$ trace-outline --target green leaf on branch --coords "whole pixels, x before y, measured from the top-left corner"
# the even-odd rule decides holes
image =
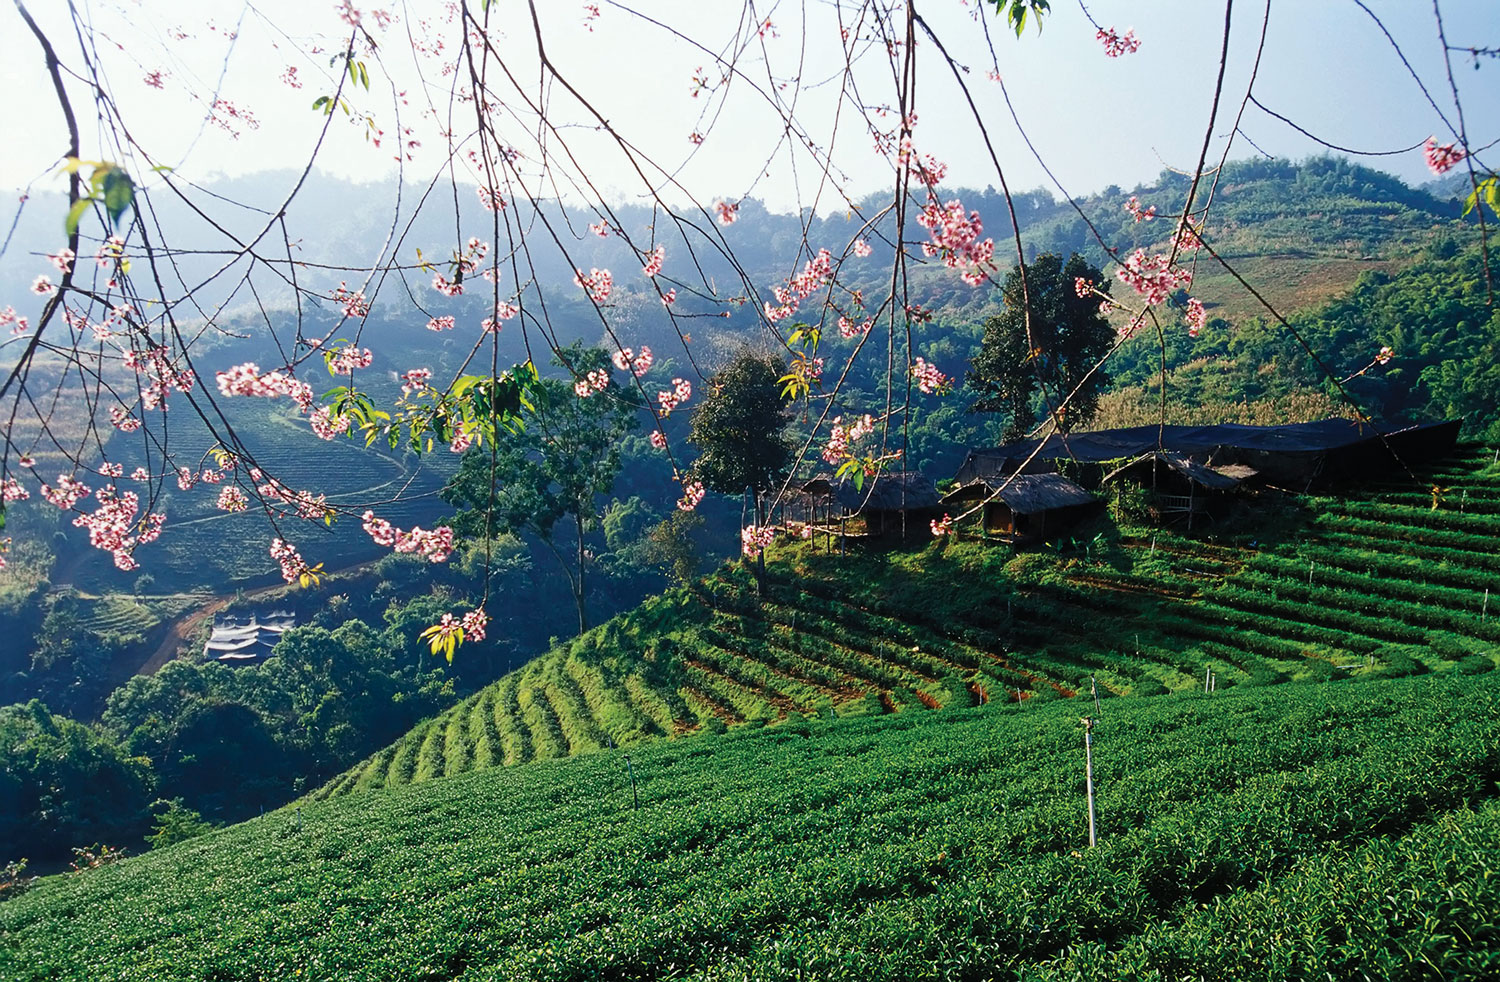
[[[1488,205],[1492,212],[1500,218],[1500,179],[1493,175],[1477,184],[1466,200],[1463,216],[1467,217],[1475,208],[1479,207],[1481,202]]]
[[[128,208],[134,205],[135,186],[129,175],[119,168],[110,168],[105,174],[102,182],[104,206],[113,226],[118,226],[120,219]]]

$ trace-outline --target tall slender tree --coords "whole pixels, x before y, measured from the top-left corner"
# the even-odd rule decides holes
[[[792,458],[792,448],[784,432],[790,420],[780,393],[780,380],[786,373],[785,364],[774,357],[746,349],[709,379],[705,398],[692,416],[689,440],[699,448],[699,456],[692,468],[693,476],[709,489],[727,494],[745,493],[753,499],[754,526],[760,530],[766,523],[764,496],[785,473]],[[765,592],[764,556],[762,550],[754,551],[759,592]]]
[[[524,427],[502,433],[492,446],[478,446],[466,452],[458,473],[441,496],[462,510],[452,524],[457,533],[474,536],[527,533],[552,553],[567,576],[576,607],[579,633],[587,630],[586,589],[587,553],[586,534],[600,523],[600,499],[608,496],[621,469],[621,439],[636,427],[640,401],[613,381],[585,396],[578,394],[570,381],[545,378],[534,388],[531,410],[524,415]],[[576,344],[562,352],[554,364],[565,365],[577,378],[608,371],[608,358],[601,349],[586,349]],[[554,541],[557,524],[570,517],[577,540],[572,559]]]

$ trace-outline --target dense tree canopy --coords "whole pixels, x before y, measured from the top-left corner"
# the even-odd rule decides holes
[[[987,320],[981,351],[973,360],[966,382],[978,395],[971,406],[974,411],[1003,413],[1008,415],[1007,434],[1012,437],[1025,432],[1036,422],[1038,404],[1063,432],[1082,426],[1092,417],[1100,393],[1108,386],[1109,374],[1099,364],[1114,342],[1115,332],[1100,311],[1101,298],[1094,291],[1107,294],[1110,287],[1102,272],[1075,253],[1064,263],[1059,255],[1047,252],[1026,265],[1024,293],[1020,268],[1011,270],[1004,283],[1004,312]],[[1091,288],[1082,292],[1076,287],[1080,279]]]

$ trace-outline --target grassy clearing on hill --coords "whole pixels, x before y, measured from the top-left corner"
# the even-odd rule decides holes
[[[320,792],[323,796],[698,732],[788,723],[809,716],[850,716],[1067,697],[1097,681],[1105,695],[1136,695],[1201,687],[1209,670],[1222,688],[1376,674],[1489,671],[1500,646],[1500,588],[1491,612],[1485,592],[1500,585],[1493,543],[1500,538],[1500,484],[1487,449],[1471,448],[1414,482],[1405,479],[1320,499],[1264,494],[1235,525],[1195,535],[1105,523],[1063,548],[1021,554],[986,542],[936,543],[923,552],[838,556],[804,544],[775,552],[771,595],[760,599],[746,570],[729,566],[692,588],[670,593],[550,651],[337,778]],[[1431,482],[1446,488],[1432,508]]]
[[[628,763],[618,751],[313,802],[80,876],[51,878],[0,908],[0,975],[8,979],[450,979],[847,978],[851,979],[1208,977],[1217,979],[1494,977],[1500,888],[1500,676],[1454,676],[1256,689],[1107,703],[1095,740],[1101,845],[1086,850],[1081,733],[1075,704],[983,707],[788,726],[635,748]],[[631,768],[641,804],[632,809]]]

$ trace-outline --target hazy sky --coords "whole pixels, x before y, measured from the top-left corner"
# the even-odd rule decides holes
[[[807,154],[771,153],[785,125],[751,83],[789,103],[820,147],[836,135],[834,157],[852,194],[887,186],[890,168],[874,155],[869,130],[847,104],[834,128],[844,57],[833,3],[735,3],[728,0],[638,0],[638,12],[606,2],[588,24],[584,3],[552,0],[538,6],[544,38],[556,67],[619,132],[704,199],[755,193],[781,209],[812,202],[819,182]],[[310,104],[333,85],[325,39],[345,31],[330,0],[244,4],[227,0],[79,0],[94,29],[92,57],[106,69],[112,95],[135,139],[163,163],[196,180],[304,165],[324,119]],[[1064,185],[1076,194],[1149,180],[1164,167],[1191,169],[1202,145],[1218,63],[1225,6],[1210,0],[1092,0],[1087,9],[1102,26],[1136,30],[1139,52],[1107,59],[1077,0],[1055,0],[1044,28],[1017,39],[988,11],[989,39],[1025,130]],[[1453,135],[1372,18],[1353,0],[1274,0],[1255,94],[1264,104],[1332,142],[1361,150],[1392,150]],[[337,119],[318,162],[327,171],[363,180],[392,174],[397,108],[419,131],[406,177],[425,183],[444,166],[442,141],[419,115],[427,103],[446,116],[452,80],[430,71],[424,83],[415,72],[411,38],[444,19],[445,3],[423,2],[388,6],[396,19],[380,32],[380,58],[369,60],[373,91],[354,100],[386,134],[376,149],[364,125]],[[66,141],[38,47],[11,4],[0,5],[1,187],[63,188],[62,178],[49,174]],[[970,0],[919,0],[918,8],[960,63],[1013,190],[1050,185],[1013,124],[989,72],[997,67]],[[949,164],[948,185],[999,184],[970,112],[933,44],[919,42],[918,148]],[[1425,0],[1365,0],[1394,36],[1449,124],[1458,122],[1431,5]],[[609,197],[639,195],[642,184],[569,95],[554,86],[548,115],[564,127],[549,139],[555,153],[563,139]],[[1243,98],[1267,5],[1237,0],[1227,77],[1210,157],[1218,158]],[[1500,59],[1452,57],[1471,145],[1500,138]],[[535,97],[536,48],[524,0],[497,0],[491,11],[491,42],[528,97]],[[1451,45],[1500,47],[1500,4],[1495,0],[1441,0]],[[1242,131],[1269,155],[1298,158],[1323,150],[1317,144],[1250,105]],[[865,46],[850,78],[870,107],[892,99],[891,65],[883,48]],[[86,70],[63,3],[29,0],[70,71]],[[86,89],[72,84],[86,155],[121,160],[141,175],[151,163],[103,144]],[[714,56],[735,34],[751,40],[737,62],[742,78],[693,98],[694,75],[719,82]],[[1416,183],[1430,178],[1419,150],[1364,161]],[[224,119],[238,135],[204,122],[215,92],[256,119]],[[532,124],[518,92],[512,126],[521,138]],[[1232,157],[1257,153],[1240,139]],[[688,136],[696,130],[707,135],[696,151]],[[772,22],[763,39],[748,25]],[[369,26],[375,6],[359,4]],[[820,207],[839,206],[825,192]],[[703,41],[697,49],[677,34]]]

